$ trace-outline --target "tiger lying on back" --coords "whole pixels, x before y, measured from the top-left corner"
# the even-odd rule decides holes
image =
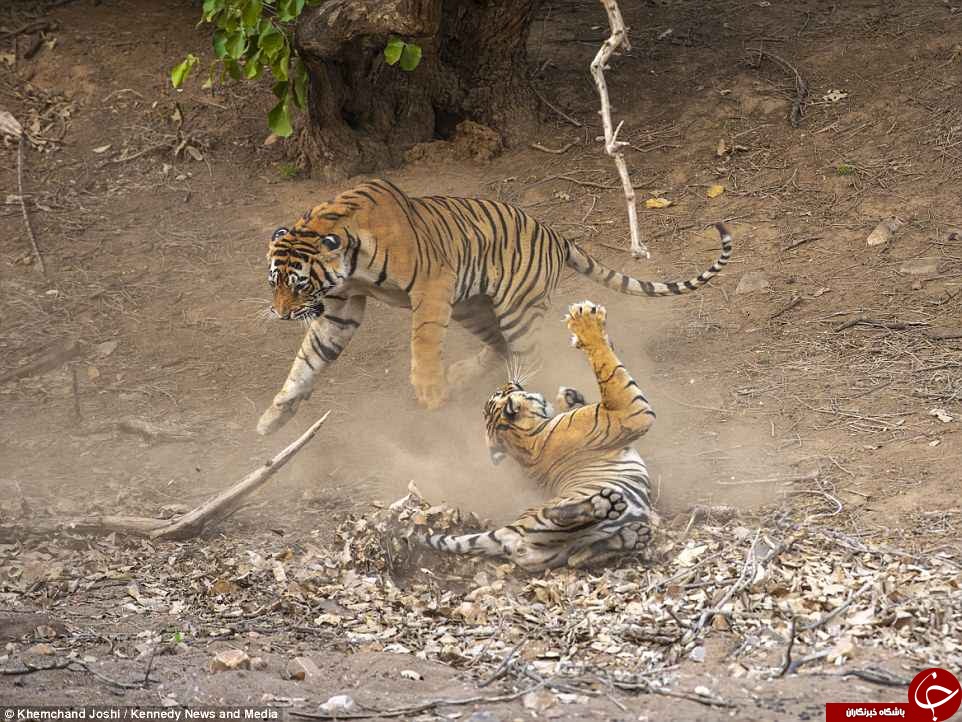
[[[601,403],[585,405],[584,397],[574,389],[561,387],[556,402],[563,411],[557,414],[540,394],[525,391],[517,380],[502,387],[490,397],[484,409],[487,444],[495,464],[507,455],[516,460],[533,480],[555,496],[541,507],[529,510],[511,524],[490,532],[457,536],[421,533],[417,539],[435,550],[459,554],[505,556],[524,568],[532,571],[564,565],[579,566],[645,547],[657,518],[650,506],[648,473],[643,460],[630,444],[647,432],[656,416],[641,390],[614,353],[606,332],[606,309],[587,301],[570,306],[566,321],[575,346],[584,350],[592,367],[601,392]]]
[[[719,272],[731,256],[731,238],[720,224],[722,253],[706,271],[687,281],[665,283],[642,281],[607,268],[578,247],[515,207],[495,201],[437,196],[412,199],[389,182],[381,180],[364,184],[308,211],[293,227],[276,229],[269,247],[269,279],[273,289],[272,311],[282,319],[299,319],[311,323],[283,386],[257,424],[261,434],[273,433],[291,418],[300,402],[310,396],[317,374],[339,356],[361,323],[368,296],[412,310],[411,377],[419,403],[433,409],[444,402],[446,382],[456,386],[477,375],[499,357],[521,356],[527,364],[537,364],[536,332],[564,269],[569,267],[608,287],[630,295],[663,296],[687,293],[703,285]],[[442,363],[442,344],[450,319],[456,320],[485,344],[479,356],[452,365],[446,376]]]

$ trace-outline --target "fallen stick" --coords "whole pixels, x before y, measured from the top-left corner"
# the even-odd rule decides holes
[[[889,330],[905,330],[916,327],[929,325],[927,322],[907,322],[889,321],[870,318],[862,314],[835,327],[833,332],[840,332],[859,325],[862,325]]]
[[[0,384],[32,376],[39,375],[58,368],[80,354],[80,346],[74,341],[58,342],[43,352],[28,364],[12,370],[0,376]]]
[[[208,525],[224,518],[238,507],[243,499],[262,486],[300,450],[316,434],[331,412],[328,411],[298,438],[263,465],[226,490],[173,521],[153,518],[113,515],[83,517],[58,523],[51,529],[87,533],[110,533],[115,532],[157,540],[181,540],[197,536]],[[52,530],[33,526],[27,530],[32,532]]]
[[[796,96],[793,102],[789,120],[793,128],[799,128],[804,109],[804,105],[808,94],[808,85],[799,72],[793,65],[779,56],[769,52],[760,49],[756,49],[752,51],[758,53],[759,57],[759,61],[766,57],[793,73],[796,83]]]

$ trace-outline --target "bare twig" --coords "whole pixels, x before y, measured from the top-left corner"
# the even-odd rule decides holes
[[[601,106],[600,114],[603,122],[605,148],[606,152],[614,161],[621,179],[626,200],[631,238],[631,252],[637,258],[649,258],[650,254],[646,246],[641,240],[638,225],[634,191],[621,148],[630,144],[616,139],[624,121],[614,128],[611,117],[611,108],[604,71],[610,58],[619,47],[630,50],[630,45],[620,10],[616,0],[600,0],[608,16],[611,34],[602,45],[591,64],[590,69],[598,90]]]
[[[791,666],[791,653],[795,642],[796,634],[796,621],[793,616],[789,621],[788,636],[788,641],[784,655],[783,662],[781,667],[774,677],[778,678],[782,677],[787,673]]]
[[[532,89],[535,94],[546,106],[575,127],[583,127],[583,124],[563,111],[545,98],[536,88],[532,87]]]
[[[540,689],[543,685],[539,683],[523,690],[511,694],[496,696],[478,696],[463,698],[442,698],[430,700],[413,706],[383,710],[373,710],[363,713],[350,713],[346,714],[335,712],[328,713],[320,712],[310,712],[303,710],[292,710],[288,713],[295,717],[310,719],[336,719],[340,720],[355,719],[366,719],[382,717],[405,717],[415,715],[440,706],[457,706],[480,703],[489,704],[514,701],[533,691]]]
[[[46,275],[46,268],[29,216],[24,193],[23,174],[23,148],[26,142],[26,136],[22,131],[18,139],[17,155],[17,174],[19,199],[25,226],[29,237],[34,255],[42,274]]]
[[[766,57],[793,73],[796,84],[796,96],[793,102],[790,117],[790,123],[795,128],[799,127],[804,110],[804,106],[808,93],[808,85],[799,72],[793,65],[779,56],[769,52],[760,49],[756,49],[752,52],[758,53],[760,60]]]
[[[836,333],[860,325],[862,325],[890,330],[905,330],[916,327],[930,325],[926,322],[907,322],[889,321],[870,318],[864,315],[859,315],[837,326],[833,329]]]
[[[564,154],[571,148],[576,145],[576,142],[569,142],[562,147],[557,149],[547,147],[538,143],[531,143],[532,148],[546,153],[560,155]]]
[[[813,622],[810,622],[801,626],[801,631],[811,631],[826,624],[841,614],[851,606],[855,600],[871,588],[872,582],[868,582],[856,591],[851,592],[847,600],[842,604]]]
[[[790,310],[802,302],[803,298],[801,295],[795,295],[785,306],[769,315],[769,319],[773,320]]]
[[[515,655],[527,642],[527,637],[525,637],[512,648],[499,665],[497,669],[488,677],[477,686],[480,688],[484,688],[502,676],[508,668]]]

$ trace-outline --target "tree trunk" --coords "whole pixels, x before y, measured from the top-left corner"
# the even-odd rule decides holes
[[[404,152],[416,143],[451,137],[458,122],[467,119],[495,128],[511,139],[527,129],[537,116],[527,79],[526,48],[528,33],[539,0],[328,0],[304,12],[296,28],[295,43],[308,67],[310,79],[309,122],[299,140],[312,174],[332,181],[402,163]],[[383,51],[391,34],[421,46],[423,53],[420,65],[410,73],[385,63]]]

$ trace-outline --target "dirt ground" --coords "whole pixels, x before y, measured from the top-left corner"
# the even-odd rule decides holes
[[[271,231],[340,190],[303,177],[284,142],[266,142],[267,84],[169,87],[168,69],[189,51],[208,59],[209,42],[192,3],[172,0],[77,0],[65,3],[18,2],[0,10],[0,107],[19,118],[31,137],[23,159],[24,194],[49,275],[38,273],[18,203],[16,145],[0,147],[0,377],[26,365],[46,351],[76,344],[66,365],[0,383],[0,530],[79,513],[169,514],[194,505],[268,458],[328,409],[334,411],[318,437],[248,506],[197,541],[164,546],[116,538],[90,540],[73,534],[0,536],[0,701],[24,703],[273,704],[312,709],[337,693],[376,708],[414,705],[434,697],[510,696],[524,687],[509,675],[480,690],[504,653],[464,665],[420,650],[356,644],[310,621],[338,600],[264,595],[247,626],[216,618],[208,592],[179,608],[147,602],[162,586],[213,581],[223,560],[286,560],[337,542],[336,527],[404,494],[412,480],[427,497],[502,522],[537,497],[504,467],[492,468],[481,440],[480,408],[501,375],[494,372],[434,414],[417,409],[409,382],[408,312],[373,304],[357,337],[287,427],[273,437],[258,437],[255,422],[282,383],[301,337],[301,325],[262,319],[268,296],[264,254]],[[541,131],[529,141],[563,154],[518,145],[486,163],[432,152],[384,175],[410,193],[490,197],[515,202],[613,266],[649,279],[686,278],[718,253],[712,223],[725,220],[736,239],[734,258],[722,277],[691,297],[648,300],[618,296],[574,274],[565,279],[544,333],[548,362],[533,384],[548,393],[562,383],[593,391],[590,373],[559,322],[566,304],[585,297],[608,306],[611,338],[658,411],[658,423],[639,448],[650,463],[661,514],[691,533],[692,505],[736,507],[736,519],[705,522],[720,533],[783,513],[795,520],[794,533],[832,540],[825,560],[872,557],[926,571],[933,559],[958,573],[962,440],[962,10],[948,2],[622,2],[634,48],[614,60],[608,83],[640,200],[670,198],[669,208],[638,210],[651,261],[635,261],[627,252],[627,221],[614,167],[602,153],[596,95],[586,69],[605,32],[602,10],[591,3],[547,1],[529,40],[533,86],[580,127],[543,105]],[[726,705],[614,687],[540,706],[529,698],[435,707],[406,716],[455,719],[821,719],[825,700],[903,700],[904,690],[841,674],[878,667],[902,679],[927,666],[962,667],[958,583],[912,593],[946,595],[938,626],[947,642],[922,651],[866,635],[856,651],[779,678],[739,662],[738,635],[709,633],[701,660],[684,655],[666,670],[665,691],[709,687]],[[210,657],[230,645],[265,660],[260,669],[210,674]],[[38,18],[52,21],[32,59],[17,57],[31,37],[6,34]],[[284,678],[291,657],[311,657],[321,672],[302,681]],[[886,244],[871,246],[865,240],[880,221],[894,217],[903,221]],[[166,433],[145,440],[117,422],[133,419],[158,424]],[[808,88],[799,128],[790,124],[798,71]],[[454,330],[446,350],[452,359],[475,351],[467,335]],[[37,672],[17,666],[61,659],[72,665]],[[740,294],[739,282],[762,273],[762,289]]]

